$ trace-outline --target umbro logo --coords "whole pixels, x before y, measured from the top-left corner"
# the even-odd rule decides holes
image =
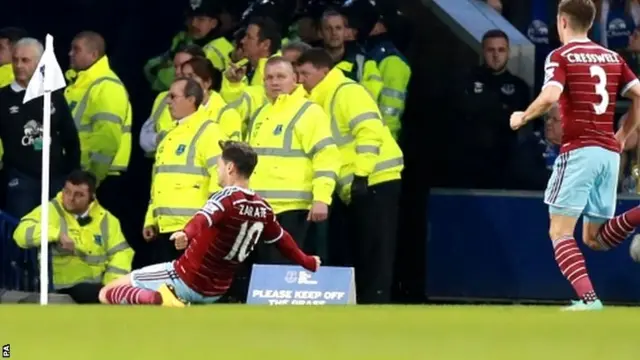
[[[19,111],[19,106],[11,106],[9,109],[9,113],[12,114],[17,114]]]

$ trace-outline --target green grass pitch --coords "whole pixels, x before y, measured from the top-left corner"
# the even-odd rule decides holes
[[[608,307],[603,312],[583,313],[561,313],[557,307],[491,306],[413,306],[279,307],[232,305],[195,306],[183,309],[160,308],[156,307],[55,305],[44,307],[25,305],[0,305],[0,344],[11,344],[11,359],[24,360],[100,360],[105,359],[158,360],[163,359],[206,360],[337,359],[397,360],[404,359],[542,360],[623,360],[640,359],[640,308]]]

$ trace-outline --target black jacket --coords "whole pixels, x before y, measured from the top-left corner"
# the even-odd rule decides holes
[[[43,97],[39,97],[23,104],[25,91],[17,88],[15,84],[0,88],[0,136],[4,150],[3,157],[4,169],[12,168],[38,179],[41,175],[42,157],[42,143]],[[80,144],[76,127],[67,103],[61,90],[52,93],[51,100],[51,141],[50,170],[52,176],[63,176],[80,167]]]

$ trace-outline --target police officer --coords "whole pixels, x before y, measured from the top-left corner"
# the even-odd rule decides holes
[[[508,36],[502,30],[490,30],[483,37],[482,42],[484,63],[471,71],[455,94],[459,120],[450,130],[456,141],[451,143],[450,147],[447,151],[451,156],[449,176],[450,185],[485,188],[502,188],[509,187],[503,174],[509,163],[510,150],[517,141],[518,133],[510,133],[508,122],[510,113],[516,109],[526,107],[530,98],[530,90],[525,81],[507,71],[507,65],[510,51]]]
[[[195,44],[202,47],[207,57],[217,71],[224,72],[230,62],[229,56],[233,50],[233,44],[224,36],[221,18],[224,11],[223,6],[216,0],[191,0],[190,5],[185,12],[187,31],[182,31],[174,36],[170,49],[162,55],[150,59],[144,67],[145,75],[155,91],[166,91],[176,75],[172,61],[178,49],[188,44]]]
[[[340,13],[334,10],[328,10],[322,15],[320,32],[323,39],[324,47],[334,60],[336,68],[339,68],[348,78],[357,82],[364,86],[376,101],[378,98],[383,87],[383,81],[379,70],[375,62],[369,58],[355,41],[347,41],[347,25],[344,16]]]
[[[349,18],[349,24],[356,29],[358,38],[364,45],[367,56],[374,60],[381,73],[384,86],[381,91],[378,102],[382,115],[394,138],[398,140],[401,127],[401,118],[404,111],[408,85],[411,75],[411,69],[407,59],[397,48],[392,41],[388,33],[388,23],[392,22],[397,14],[396,8],[387,9],[380,8],[376,2],[369,0],[352,0],[346,2],[341,10]]]

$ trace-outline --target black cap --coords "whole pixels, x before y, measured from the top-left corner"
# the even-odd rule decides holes
[[[218,18],[224,9],[220,2],[216,0],[189,0],[189,5],[185,13],[187,17],[198,16],[207,16],[213,18]]]
[[[288,23],[294,12],[296,0],[254,0],[249,6],[242,15],[242,21],[245,22],[254,17],[268,17],[275,21],[284,25],[284,23]]]
[[[349,26],[357,30],[358,30],[358,37],[362,39],[367,37],[378,21],[382,20],[381,14],[378,10],[376,0],[346,0],[340,11],[348,18]]]
[[[295,14],[293,20],[296,21],[302,18],[309,17],[315,21],[319,21],[325,11],[329,10],[333,10],[340,11],[342,5],[344,1],[342,0],[307,0]]]

